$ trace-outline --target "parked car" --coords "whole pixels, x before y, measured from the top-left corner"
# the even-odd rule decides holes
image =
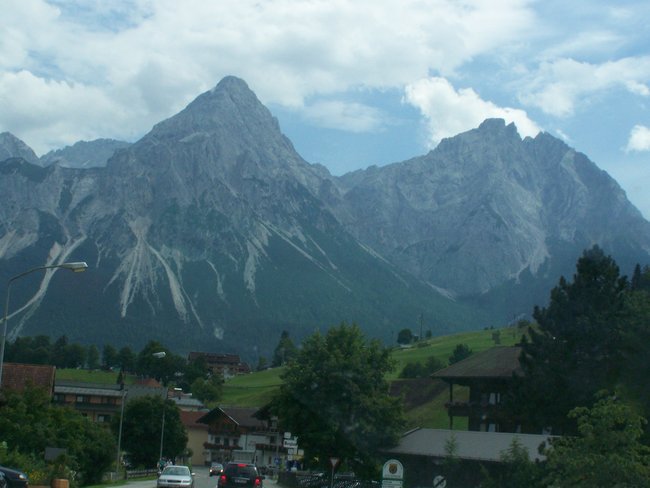
[[[193,488],[194,484],[194,477],[195,473],[191,472],[187,466],[177,465],[171,465],[165,467],[159,476],[156,484],[157,488]]]
[[[0,488],[7,488],[7,482],[3,472],[0,472]]]
[[[209,476],[220,475],[223,471],[224,467],[222,463],[212,462],[210,467],[209,470]]]
[[[26,474],[18,470],[2,466],[0,466],[0,472],[5,481],[6,488],[26,488],[28,485],[28,478]],[[2,482],[0,480],[0,487],[2,486]]]
[[[256,466],[257,465],[246,463],[236,463],[232,462],[226,464],[222,473],[219,478],[218,484],[219,488],[262,488],[264,476],[260,474]]]

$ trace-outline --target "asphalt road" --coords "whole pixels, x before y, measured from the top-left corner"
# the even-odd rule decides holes
[[[216,488],[217,481],[217,477],[209,477],[208,472],[208,468],[203,466],[198,467],[194,467],[193,470],[195,474],[194,484],[194,488]],[[156,480],[146,480],[144,481],[129,481],[127,487],[130,488],[156,488]],[[266,478],[263,483],[264,488],[276,488],[278,487],[277,483],[270,478]]]

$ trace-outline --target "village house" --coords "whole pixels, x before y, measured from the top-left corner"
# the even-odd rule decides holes
[[[102,423],[110,422],[113,417],[120,414],[122,402],[149,395],[163,397],[167,395],[167,388],[160,386],[152,386],[141,384],[128,385],[114,384],[100,384],[63,380],[56,380],[54,387],[53,404],[70,406],[95,422]]]
[[[54,388],[56,370],[56,366],[46,365],[25,364],[6,362],[3,364],[2,379],[1,384],[5,389],[23,392],[27,386],[39,387],[46,391],[48,395],[52,395]]]
[[[436,372],[430,377],[445,381],[449,387],[449,399],[446,405],[449,417],[449,428],[454,429],[454,418],[462,417],[467,419],[468,430],[473,431],[502,432],[517,432],[521,429],[515,422],[503,415],[501,404],[502,400],[512,384],[514,374],[521,373],[519,358],[521,351],[521,347],[515,346],[498,346],[487,350],[474,354],[465,359]],[[461,399],[454,396],[454,386],[460,386],[469,388],[469,394],[467,399]]]
[[[246,363],[241,361],[240,356],[236,354],[223,354],[200,352],[190,352],[188,356],[188,362],[193,362],[199,358],[204,358],[207,365],[213,375],[221,376],[225,379],[241,374],[247,374],[251,372],[250,366]]]
[[[548,435],[541,435],[495,432],[460,431],[456,430],[417,428],[404,434],[396,447],[389,449],[384,452],[387,459],[397,459],[403,464],[405,476],[404,486],[431,486],[434,479],[442,484],[449,468],[449,456],[457,460],[456,468],[464,482],[461,486],[477,486],[487,472],[498,470],[502,461],[501,456],[515,445],[527,451],[531,460],[542,461],[546,458],[540,450],[540,446],[548,445],[552,437]]]
[[[223,462],[238,460],[253,462],[262,467],[278,464],[276,460],[286,456],[287,450],[283,446],[282,433],[278,432],[276,420],[265,419],[258,408],[217,407],[213,409],[197,421],[208,425],[208,440],[205,445],[207,463],[212,461]]]

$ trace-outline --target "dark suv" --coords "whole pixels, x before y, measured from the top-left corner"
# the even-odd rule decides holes
[[[253,464],[231,462],[226,464],[222,473],[219,477],[218,488],[262,488],[264,476],[260,475],[257,467]]]
[[[2,466],[0,466],[0,471],[3,475],[1,480],[3,477],[5,486],[8,488],[27,488],[28,484],[28,479],[26,474],[20,471]],[[0,487],[4,483],[1,481],[0,480]]]

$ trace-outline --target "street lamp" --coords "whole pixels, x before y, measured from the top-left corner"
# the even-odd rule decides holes
[[[120,464],[121,466],[120,460],[121,442],[123,425],[124,413],[124,409],[128,390],[124,388],[124,385],[122,385],[123,390],[121,404],[120,421],[119,425],[118,438],[117,448],[116,465],[116,480],[119,475],[120,469]]]
[[[166,403],[167,397],[167,391],[164,387],[163,394],[163,407],[162,420],[161,431],[160,446],[159,461],[162,460],[163,448],[164,436]],[[165,351],[159,351],[161,352],[156,352],[151,355],[157,359],[161,359],[167,356]]]
[[[8,319],[8,313],[10,293],[10,289],[12,282],[22,277],[37,271],[60,268],[67,269],[76,273],[85,271],[89,266],[84,262],[67,262],[56,265],[50,265],[35,267],[12,277],[8,280],[7,285],[5,303],[3,326],[2,343],[0,347],[0,389],[2,386],[4,356],[6,340]]]

